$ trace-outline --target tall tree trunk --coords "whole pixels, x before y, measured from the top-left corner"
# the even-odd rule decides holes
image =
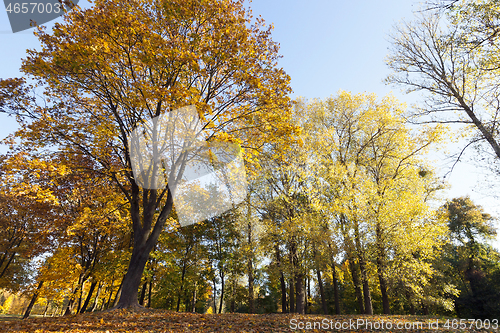
[[[75,299],[74,298],[75,294],[71,295],[63,315],[66,316],[71,314],[72,312],[73,307]]]
[[[342,213],[340,221],[341,231],[343,235],[344,239],[344,245],[349,265],[348,266],[351,273],[358,305],[358,314],[365,314],[364,299],[361,287],[361,282],[358,273],[358,266],[355,259],[354,250],[355,246],[354,245],[351,237],[346,229],[347,219]]]
[[[316,272],[317,278],[320,291],[321,302],[323,314],[328,315],[328,313],[326,301],[326,297],[325,297],[323,284],[320,270],[317,267]]]
[[[13,251],[10,256],[10,257],[8,261],[2,270],[0,274],[0,278],[2,278],[7,271],[8,268],[12,262],[17,252]],[[16,241],[16,237],[10,239],[12,240],[12,241],[10,249],[12,250],[19,247],[24,239],[24,236],[19,236]],[[0,266],[1,268],[8,254],[7,250],[2,257],[0,262]]]
[[[118,303],[121,298],[121,294],[123,289],[123,283],[124,279],[122,279],[122,281],[120,285],[116,295],[113,302],[113,307],[116,307]]]
[[[198,282],[196,279],[193,292],[193,299],[192,303],[191,312],[196,313],[197,294],[198,285]]]
[[[110,291],[108,301],[106,302],[103,301],[103,305],[102,308],[106,307],[107,309],[110,306],[113,294],[113,288],[115,280],[113,280],[109,286]]]
[[[28,318],[31,313],[33,307],[37,299],[44,282],[42,281],[40,281],[35,292],[34,292],[30,302],[24,314],[23,319],[24,319]]]
[[[76,298],[82,282],[83,280],[83,276],[84,275],[80,274],[77,286],[72,293],[69,298],[68,303],[64,312],[64,316],[69,315],[71,314],[76,300]]]
[[[249,313],[255,313],[254,296],[254,278],[253,255],[253,240],[251,212],[250,199],[250,194],[247,197],[247,244],[249,249],[248,258],[248,301]]]
[[[380,225],[377,224],[376,228],[377,254],[377,261],[376,259],[377,266],[377,270],[380,288],[382,297],[383,309],[383,313],[389,315],[390,313],[390,307],[385,276],[385,252],[383,244],[382,231]]]
[[[233,313],[235,312],[235,296],[236,284],[236,280],[233,276],[232,280],[231,293],[230,310],[230,312]]]
[[[379,258],[378,260],[377,258],[377,267],[379,283],[382,297],[383,309],[383,313],[389,315],[391,314],[389,300],[387,290],[387,286],[383,271],[382,265],[383,265]]]
[[[221,285],[221,289],[219,307],[219,314],[222,313],[224,296],[225,290],[225,276],[222,269],[220,271]]]
[[[217,306],[216,299],[217,295],[216,282],[215,277],[214,275],[213,284],[213,301],[214,309],[213,313],[216,314],[217,312]]]
[[[46,316],[49,306],[49,300],[47,300],[47,303],[43,313],[43,317],[47,317]]]
[[[293,277],[292,277],[289,282],[289,297],[290,313],[295,313],[295,294],[294,281]]]
[[[83,293],[86,281],[86,279],[83,279],[81,284],[80,287],[78,298],[78,301],[76,313],[80,313],[80,311],[82,304]]]
[[[150,308],[151,306],[151,301],[152,285],[153,282],[152,277],[150,281],[149,280],[148,296],[148,303],[147,307]]]
[[[335,312],[338,315],[340,315],[340,299],[338,281],[336,271],[336,266],[335,262],[332,256],[332,276],[334,292],[334,296]]]
[[[136,307],[139,306],[138,301],[138,292],[143,272],[149,256],[152,246],[148,246],[145,244],[139,244],[137,247],[134,243],[134,246],[128,269],[123,280],[121,287],[117,296],[118,301],[115,307],[120,308]]]
[[[308,313],[309,309],[309,299],[311,299],[311,291],[310,278],[307,274],[306,277],[307,287],[307,291],[304,303],[305,305],[305,313]]]
[[[340,302],[339,289],[337,276],[336,271],[336,263],[334,257],[334,250],[330,241],[329,240],[328,244],[330,255],[330,259],[332,271],[332,276],[334,292],[334,296],[335,312],[338,315],[340,315]]]
[[[248,263],[248,301],[249,313],[255,313],[254,296],[254,280],[253,267],[253,263],[251,258],[249,258]]]
[[[304,304],[305,296],[304,283],[303,285],[304,275],[300,273],[296,275],[296,312],[300,314],[305,314],[305,309]]]
[[[279,247],[278,243],[277,245],[276,243],[275,248],[277,262],[277,266],[279,269],[280,273],[280,277],[281,297],[282,309],[282,313],[288,313],[287,300],[287,294],[285,281],[284,274],[282,268],[281,261],[281,257]]]
[[[283,313],[288,313],[287,298],[286,282],[285,281],[284,274],[281,270],[280,272],[280,276],[281,294],[282,312]]]
[[[298,307],[297,309],[298,300],[295,299],[298,293],[297,286],[298,269],[297,250],[295,240],[293,235],[288,244],[289,248],[289,259],[292,266],[292,271],[290,285],[290,304],[291,314],[299,311]],[[295,293],[293,292],[295,286]]]
[[[189,308],[192,303],[191,297],[191,293],[189,293],[185,288],[184,293],[184,302],[185,308],[184,312],[189,312]]]
[[[356,247],[361,275],[363,290],[364,301],[365,313],[371,315],[373,314],[371,295],[369,287],[368,275],[367,271],[364,251],[363,247],[361,243],[361,236],[360,236],[358,223],[359,222],[355,221],[354,226]]]
[[[142,306],[144,306],[145,295],[146,293],[147,282],[146,280],[143,284],[140,296],[139,304]]]
[[[368,276],[366,268],[366,265],[363,258],[360,258],[360,262],[359,264],[360,268],[363,287],[365,314],[367,314],[372,315],[373,313],[372,303],[370,290],[369,287]]]
[[[184,288],[184,283],[187,267],[187,259],[189,252],[189,246],[186,246],[186,250],[184,256],[182,269],[181,276],[181,283],[178,291],[177,300],[176,311],[179,312],[180,308],[180,302]]]
[[[165,205],[158,216],[155,223],[153,223],[157,206],[158,194],[158,190],[149,190],[143,189],[142,210],[142,220],[141,218],[139,198],[140,190],[137,184],[133,181],[132,185],[131,216],[133,224],[133,249],[128,268],[123,280],[121,292],[116,308],[120,308],[139,307],[138,300],[138,291],[140,286],[142,275],[150,254],[156,244],[165,223],[172,209],[173,201],[171,190],[167,189],[167,199]]]
[[[365,313],[364,304],[364,299],[361,287],[361,283],[360,278],[358,274],[358,266],[354,261],[354,260],[349,259],[349,265],[348,265],[353,281],[358,307],[359,314],[363,314]]]
[[[95,312],[97,308],[100,295],[102,290],[102,286],[103,286],[102,282],[99,282],[98,288],[97,290],[96,297],[95,297],[93,305],[90,311],[91,312]]]
[[[96,286],[97,286],[97,281],[94,280],[91,284],[90,288],[85,301],[82,307],[80,308],[79,313],[84,313],[89,304],[92,297],[92,295]]]

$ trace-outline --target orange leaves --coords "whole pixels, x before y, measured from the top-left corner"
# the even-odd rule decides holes
[[[24,320],[0,321],[0,330],[8,332],[68,332],[72,333],[139,332],[149,333],[158,332],[233,332],[250,333],[285,332],[303,331],[296,329],[300,321],[305,328],[306,323],[310,324],[312,329],[315,322],[325,324],[314,327],[310,332],[345,332],[350,321],[355,323],[360,319],[359,331],[368,332],[379,332],[387,330],[371,329],[369,325],[361,325],[361,319],[364,323],[371,322],[373,327],[379,327],[383,321],[385,328],[392,324],[393,332],[398,330],[393,328],[400,327],[407,329],[400,329],[405,332],[421,332],[420,326],[413,325],[415,329],[411,329],[413,323],[421,323],[423,328],[432,327],[432,332],[446,332],[450,331],[445,326],[447,318],[436,319],[425,316],[404,316],[400,315],[386,316],[357,316],[341,315],[335,316],[315,315],[279,314],[263,314],[259,315],[235,314],[210,315],[206,314],[180,313],[158,310],[141,309],[136,311],[126,310],[115,310],[106,312],[54,318],[41,318]],[[470,332],[488,331],[475,329]],[[293,331],[291,327],[296,327]]]

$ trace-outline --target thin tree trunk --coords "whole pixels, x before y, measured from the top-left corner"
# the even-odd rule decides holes
[[[98,288],[95,299],[94,298],[94,303],[90,311],[93,312],[97,309],[97,307],[98,303],[102,288],[102,282],[99,282]]]
[[[117,306],[119,301],[121,298],[121,296],[123,288],[123,279],[122,282],[120,285],[116,295],[113,302],[113,307],[115,307]]]
[[[248,247],[250,250],[248,261],[248,301],[249,313],[255,313],[254,296],[254,285],[253,250],[252,243],[253,243],[251,214],[250,201],[250,196],[248,195],[247,199],[248,203],[247,208],[247,239]]]
[[[110,291],[108,300],[107,302],[103,302],[103,304],[102,308],[104,308],[104,305],[107,308],[109,308],[111,303],[113,293],[114,285],[115,280],[113,280],[109,286]]]
[[[236,280],[233,276],[232,280],[231,293],[230,311],[232,313],[236,312],[235,311],[235,296],[236,284]]]
[[[280,273],[280,277],[281,297],[282,309],[282,313],[288,313],[287,300],[287,294],[285,280],[283,271],[281,265],[281,257],[278,243],[275,247],[277,262],[277,266],[279,269]]]
[[[191,297],[191,293],[190,293],[186,290],[184,290],[184,302],[185,308],[184,312],[189,312],[189,308],[192,303]]]
[[[76,287],[73,292],[70,296],[68,303],[64,312],[64,316],[70,315],[72,312],[75,301],[75,299],[80,288],[81,282],[82,284],[81,280],[83,280],[83,276],[81,274],[79,277],[79,280]]]
[[[382,231],[380,225],[377,224],[376,228],[377,254],[377,261],[376,259],[377,266],[377,270],[380,288],[382,297],[383,309],[383,313],[389,315],[390,313],[390,307],[388,295],[387,290],[387,286],[384,271],[385,273],[385,263],[384,265],[385,257],[385,251],[383,246]]]
[[[83,279],[81,284],[80,287],[78,299],[78,303],[76,313],[80,313],[81,308],[82,304],[83,293],[86,281],[88,280],[84,279]]]
[[[213,296],[214,312],[212,313],[216,314],[217,312],[217,308],[216,299],[217,295],[216,282],[215,277],[214,275],[213,284]]]
[[[297,302],[296,309],[297,313],[301,314],[305,314],[305,308],[304,304],[305,296],[304,283],[303,285],[304,275],[300,273],[296,275],[296,294]]]
[[[196,279],[194,286],[193,294],[193,298],[191,310],[192,313],[196,313],[197,294],[198,285],[198,281]]]
[[[54,317],[57,313],[59,309],[58,305],[57,304],[56,302],[55,309],[52,313],[51,317]]]
[[[358,310],[359,314],[365,314],[364,302],[364,298],[362,292],[360,279],[358,273],[358,267],[355,261],[355,257],[353,253],[354,245],[351,237],[346,229],[347,219],[342,213],[340,221],[341,231],[343,235],[344,239],[345,249],[349,265],[348,266],[351,273],[358,305]]]
[[[30,302],[24,314],[23,319],[24,319],[28,318],[31,313],[33,307],[38,297],[40,290],[42,287],[44,282],[42,281],[40,281],[35,292],[34,292]]]
[[[1,273],[0,274],[0,278],[3,277],[3,276],[7,270],[7,269],[10,265],[13,260],[13,259],[15,256],[16,252],[13,252],[10,257],[6,265],[3,269]]]
[[[71,295],[63,315],[66,316],[71,314],[72,313],[72,309],[74,304],[74,295]]]
[[[152,284],[153,280],[152,279],[149,281],[148,296],[148,303],[147,307],[150,308],[151,306],[151,298],[152,288]]]
[[[355,238],[360,270],[363,288],[364,304],[365,310],[365,314],[373,315],[371,295],[369,287],[368,275],[366,265],[364,253],[361,242],[361,237],[359,232],[359,228],[357,222],[354,224]]]
[[[143,284],[140,296],[139,304],[142,306],[144,306],[144,302],[146,291],[147,282],[146,280]]]
[[[94,280],[91,284],[90,288],[85,301],[79,312],[80,313],[84,313],[89,304],[92,297],[92,295],[96,286],[97,286],[97,281]]]
[[[304,302],[304,308],[305,313],[308,313],[309,309],[309,299],[311,299],[311,280],[308,275],[306,275],[307,293],[304,295],[306,296]]]
[[[290,285],[290,313],[294,313],[298,311],[297,307],[298,299],[296,304],[296,294],[298,294],[296,289],[297,285],[297,276],[298,276],[297,272],[298,268],[297,265],[296,250],[296,246],[293,236],[288,245],[289,247],[289,260],[292,266],[292,271]],[[293,291],[295,287],[295,292]]]
[[[222,313],[223,306],[223,302],[225,290],[225,278],[224,274],[222,270],[220,270],[221,286],[221,290],[219,306],[219,314]]]
[[[337,276],[336,271],[336,263],[334,257],[334,251],[331,242],[328,242],[332,272],[332,276],[334,292],[334,296],[335,312],[338,315],[340,315],[340,302],[339,289]]]
[[[372,304],[371,295],[368,282],[368,277],[366,267],[366,263],[365,265],[364,259],[360,258],[360,267],[361,275],[363,286],[364,304],[365,308],[365,314],[373,315],[373,311]]]
[[[43,317],[47,317],[46,316],[49,306],[49,300],[47,300],[47,303],[43,313]]]
[[[281,270],[280,272],[280,279],[281,291],[282,313],[288,313],[287,298],[286,282],[285,281],[284,274]]]
[[[318,282],[319,290],[320,288],[320,293],[322,308],[323,314],[328,315],[328,313],[325,295],[324,293],[324,289],[320,271],[317,267],[316,272]]]
[[[176,311],[179,312],[180,310],[180,302],[184,288],[184,283],[187,267],[187,259],[189,254],[190,248],[190,246],[186,246],[184,257],[182,264],[181,278],[181,282],[179,288],[177,298]]]
[[[254,282],[253,267],[253,263],[251,258],[249,258],[248,263],[248,299],[249,313],[253,313],[255,312],[254,303]]]
[[[339,289],[337,276],[336,271],[336,266],[335,262],[332,257],[332,276],[334,292],[335,314],[340,315],[340,302]]]
[[[390,310],[390,306],[388,297],[386,281],[383,273],[383,269],[381,266],[383,265],[379,258],[378,260],[377,258],[377,267],[379,283],[382,297],[383,309],[383,313],[387,315],[391,314]]]
[[[13,251],[8,261],[0,274],[0,278],[2,278],[6,272],[8,268],[12,262],[17,252],[15,251]],[[23,236],[20,236],[17,241],[16,238],[10,239],[14,242],[11,243],[12,245],[10,249],[12,250],[19,247],[21,244],[24,238]],[[0,268],[2,266],[4,261],[6,257],[8,252],[6,251],[3,256],[0,264]]]

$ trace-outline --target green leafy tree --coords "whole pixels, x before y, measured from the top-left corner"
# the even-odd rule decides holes
[[[500,254],[486,243],[496,235],[496,231],[493,226],[494,218],[483,211],[482,207],[475,205],[468,196],[450,200],[443,206],[448,222],[451,244],[445,253],[447,260],[451,265],[450,276],[454,276],[460,289],[460,294],[456,301],[456,311],[459,316],[476,316],[480,318],[488,318],[500,314],[500,306],[498,302],[500,291],[497,279],[500,273]]]

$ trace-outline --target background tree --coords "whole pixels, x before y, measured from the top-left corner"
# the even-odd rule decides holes
[[[443,253],[445,260],[451,264],[452,271],[448,271],[449,276],[455,277],[456,283],[460,290],[460,295],[455,301],[457,314],[461,316],[469,316],[474,315],[485,318],[500,314],[498,299],[500,292],[499,285],[496,279],[500,273],[500,254],[486,243],[496,235],[496,231],[493,226],[494,219],[483,211],[482,207],[476,205],[467,197],[451,199],[443,207],[445,215],[448,221],[451,242],[446,252]]]
[[[498,4],[494,1],[465,1],[453,3],[445,12],[432,10],[423,12],[413,23],[404,23],[397,27],[392,37],[392,48],[387,60],[388,65],[394,72],[387,78],[387,82],[405,87],[410,91],[425,91],[426,102],[411,113],[410,118],[419,122],[438,122],[464,124],[465,134],[472,133],[469,142],[464,149],[474,144],[485,143],[493,149],[484,153],[495,156],[494,163],[500,156],[498,115],[499,109],[499,90],[497,58],[498,58],[498,37],[496,31],[498,24]]]

